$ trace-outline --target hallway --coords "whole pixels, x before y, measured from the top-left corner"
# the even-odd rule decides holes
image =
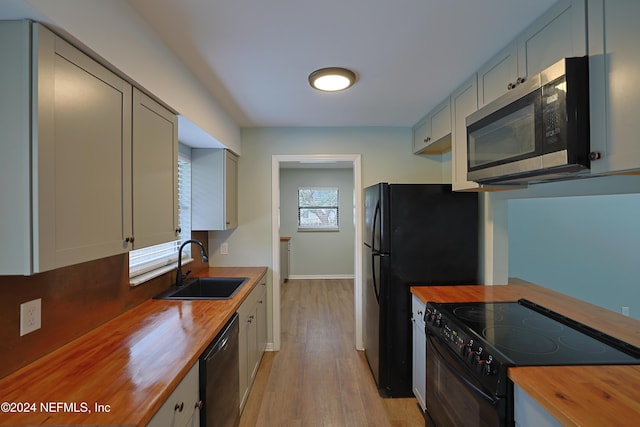
[[[282,285],[282,346],[280,352],[266,352],[240,421],[240,427],[261,426],[267,427],[280,426],[396,426],[401,427],[424,426],[424,421],[414,398],[400,399],[382,399],[378,394],[363,352],[356,351],[354,345],[353,280],[292,280]]]

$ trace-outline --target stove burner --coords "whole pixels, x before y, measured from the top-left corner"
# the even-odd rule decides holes
[[[489,318],[493,322],[500,322],[504,320],[504,316],[490,308],[482,306],[465,306],[461,307],[454,308],[453,312],[456,317],[463,320],[474,322],[486,322]]]
[[[603,343],[589,338],[585,336],[559,336],[558,341],[564,345],[572,349],[579,351],[583,353],[596,354],[605,353],[608,347]]]
[[[528,354],[543,355],[549,354],[557,352],[559,345],[551,338],[538,332],[520,327],[505,326],[497,325],[499,326],[488,327],[483,329],[483,337],[497,347],[511,351]]]
[[[524,318],[521,323],[526,327],[542,331],[549,332],[557,333],[564,330],[564,326],[556,321],[546,317],[533,317],[529,318]]]

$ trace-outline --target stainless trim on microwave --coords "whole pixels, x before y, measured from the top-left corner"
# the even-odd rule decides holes
[[[491,168],[468,172],[468,179],[473,181],[478,180],[489,183],[491,177],[499,176],[495,182],[514,184],[541,182],[561,179],[566,178],[586,169],[580,165],[568,164],[568,154],[567,150],[564,150],[547,154],[505,164],[495,166]],[[538,178],[533,180],[530,175],[523,175],[528,171],[533,171]],[[546,170],[548,172],[543,174],[541,172]]]

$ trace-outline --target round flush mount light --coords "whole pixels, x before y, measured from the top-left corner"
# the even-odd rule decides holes
[[[344,90],[352,86],[356,80],[356,76],[354,72],[345,68],[335,67],[330,67],[317,70],[311,73],[308,78],[310,85],[314,88],[318,90],[332,92]]]

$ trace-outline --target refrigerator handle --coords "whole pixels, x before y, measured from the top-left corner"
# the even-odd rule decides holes
[[[376,252],[373,252],[371,256],[372,258],[371,264],[372,268],[372,281],[373,283],[374,293],[376,297],[376,300],[379,304],[380,298],[380,294],[377,282],[376,275],[375,260],[374,262],[375,257],[383,257],[388,256],[388,254]]]
[[[375,239],[376,235],[376,227],[378,220],[378,216],[380,212],[380,201],[378,200],[375,208],[374,213],[372,228],[371,245],[372,251],[373,249],[374,254],[378,252],[379,248],[376,248],[375,243],[376,243]]]
[[[381,256],[379,255],[381,254],[373,252],[371,256],[372,280],[373,284],[374,294],[376,298],[376,301],[379,305],[379,294],[376,277],[375,258],[377,256]]]

